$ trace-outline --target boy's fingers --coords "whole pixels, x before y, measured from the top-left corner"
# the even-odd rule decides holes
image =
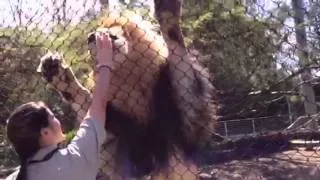
[[[108,34],[106,37],[106,45],[109,49],[112,45],[112,42],[110,37]]]
[[[96,37],[96,45],[99,50],[101,47],[100,38],[100,34],[97,34]]]
[[[107,48],[111,47],[112,43],[111,45],[111,39],[108,34],[101,33],[101,35],[99,32],[100,36],[99,34],[97,39],[98,39],[97,43],[98,41],[97,45],[99,49],[103,48]]]
[[[100,38],[100,42],[101,46],[100,48],[105,48],[106,46],[106,41],[105,43],[106,39],[105,34],[101,34]]]
[[[107,34],[103,34],[102,37],[103,35],[103,40],[102,38],[103,43],[103,47],[106,48],[110,48],[111,46],[111,39],[109,35]]]

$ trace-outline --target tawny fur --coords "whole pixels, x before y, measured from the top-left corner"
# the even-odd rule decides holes
[[[159,65],[165,63],[169,53],[163,38],[156,33],[146,28],[149,26],[141,21],[139,21],[139,16],[127,17],[119,17],[111,15],[102,20],[102,24],[99,30],[102,31],[107,31],[118,38],[113,44],[114,48],[114,56],[113,61],[116,68],[112,76],[109,91],[108,100],[114,104],[118,108],[138,118],[136,119],[142,122],[136,122],[139,123],[144,123],[148,117],[149,112],[145,112],[150,108],[149,101],[152,95],[150,87],[153,87],[157,77],[159,74]],[[89,43],[89,46],[94,59],[95,48],[94,44]]]

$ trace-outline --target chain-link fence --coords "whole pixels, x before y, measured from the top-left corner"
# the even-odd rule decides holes
[[[318,125],[319,70],[320,24],[320,3],[316,1],[290,0],[232,0],[228,1],[212,0],[152,0],[109,1],[83,0],[76,1],[58,0],[47,1],[32,0],[6,0],[1,2],[0,29],[0,160],[0,178],[10,174],[20,163],[6,136],[6,120],[11,112],[21,104],[33,101],[44,101],[61,122],[64,131],[70,140],[89,108],[95,83],[93,70],[95,66],[96,42],[95,35],[98,27],[110,35],[114,49],[113,64],[115,68],[112,75],[109,89],[106,127],[107,137],[101,153],[101,173],[110,179],[144,178],[159,179],[318,179],[320,172],[317,168],[319,164],[318,143],[320,136]]]

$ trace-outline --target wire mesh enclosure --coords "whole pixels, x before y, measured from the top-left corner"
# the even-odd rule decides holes
[[[112,40],[113,50],[112,64],[113,68],[108,95],[106,126],[107,137],[100,153],[101,165],[97,179],[268,179],[316,179],[320,176],[318,147],[320,136],[318,125],[318,101],[320,93],[319,79],[320,5],[319,1],[287,0],[232,0],[228,1],[212,0],[148,0],[112,1],[80,0],[76,1],[58,0],[45,1],[35,0],[6,0],[1,2],[0,29],[0,169],[0,178],[9,175],[20,163],[15,152],[6,136],[6,121],[11,112],[19,105],[32,101],[43,101],[60,121],[69,141],[73,138],[89,108],[95,86],[96,44],[96,35],[100,32],[108,34]]]

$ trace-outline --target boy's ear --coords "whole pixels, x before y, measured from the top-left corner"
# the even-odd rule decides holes
[[[42,128],[40,131],[40,135],[43,137],[49,134],[48,128]]]

